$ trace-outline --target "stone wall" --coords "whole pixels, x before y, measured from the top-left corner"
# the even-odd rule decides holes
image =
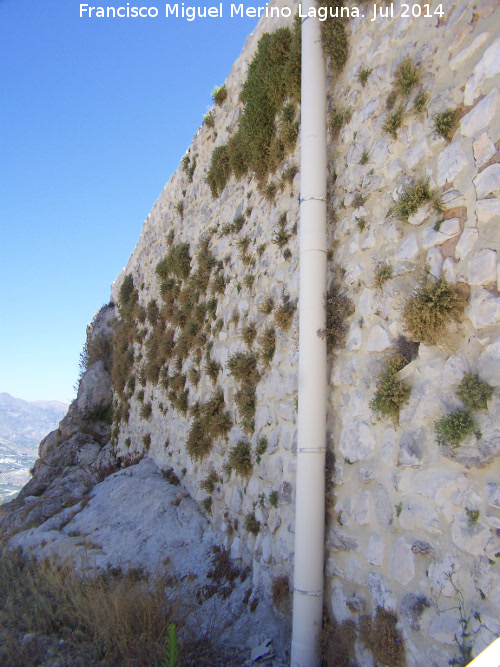
[[[500,305],[498,277],[500,168],[498,163],[500,132],[500,15],[494,1],[443,3],[443,17],[404,19],[398,10],[393,18],[349,20],[349,58],[341,75],[329,73],[329,113],[345,111],[329,139],[329,200],[330,277],[352,304],[345,344],[330,355],[329,446],[336,462],[330,471],[326,556],[327,606],[338,624],[349,623],[359,631],[380,607],[396,615],[408,664],[444,666],[472,646],[475,654],[499,634],[500,580],[496,564],[500,555],[500,487],[499,482],[500,398],[497,392],[474,417],[482,437],[472,434],[456,449],[437,443],[433,424],[444,415],[462,407],[456,392],[465,373],[474,373],[497,389],[500,384]],[[298,198],[300,173],[291,184],[280,184],[274,201],[259,190],[254,179],[230,180],[219,199],[213,199],[205,180],[213,149],[233,134],[242,107],[237,98],[260,34],[279,26],[275,18],[262,21],[227,79],[228,100],[214,110],[215,128],[200,127],[186,155],[197,162],[192,181],[182,167],[171,177],[146,221],[135,251],[111,291],[116,302],[124,276],[131,273],[143,307],[153,299],[162,304],[156,266],[168,251],[171,230],[174,244],[189,242],[192,257],[206,238],[226,285],[218,296],[214,319],[205,326],[207,339],[168,374],[185,374],[189,408],[207,402],[217,388],[222,389],[232,426],[205,458],[192,460],[185,449],[194,415],[173,408],[168,389],[142,379],[149,329],[135,345],[136,390],[129,400],[128,421],[122,420],[115,431],[117,454],[132,457],[147,451],[161,468],[173,468],[192,497],[204,505],[219,538],[235,558],[252,567],[254,591],[266,591],[281,574],[292,578],[297,380],[297,311],[289,329],[273,317],[278,306],[298,300]],[[420,344],[417,355],[401,373],[412,392],[396,420],[381,419],[370,406],[379,374],[405,331],[401,312],[426,270],[456,286],[467,303],[461,322],[450,324],[439,346]],[[236,353],[256,355],[259,375],[253,431],[235,404],[241,385],[227,366]],[[442,211],[425,202],[406,222],[388,213],[410,185],[426,181]],[[385,106],[404,58],[418,67],[420,83],[390,111]],[[252,473],[243,476],[228,468],[229,452],[242,440],[251,446]],[[448,140],[435,133],[434,118],[446,109],[459,110]],[[275,353],[267,364],[258,341],[270,326],[275,329]],[[360,640],[354,646],[356,665],[373,665],[372,654]],[[221,365],[214,383],[206,374],[205,356]],[[298,148],[272,179],[277,183],[287,167],[299,163]],[[249,324],[256,325],[257,338],[248,346],[241,337]],[[244,527],[249,514],[261,525],[257,535]],[[400,127],[387,132],[389,119],[400,109]],[[284,213],[286,243],[280,248],[277,233]],[[245,216],[240,230],[227,230],[237,216]],[[274,312],[262,313],[268,295],[274,299]],[[213,491],[199,486],[214,471]],[[380,267],[388,267],[385,281],[376,280]],[[210,281],[205,298],[214,296]],[[266,452],[257,448],[266,437]],[[420,111],[413,104],[420,93]]]

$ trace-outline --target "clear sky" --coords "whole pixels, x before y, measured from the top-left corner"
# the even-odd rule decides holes
[[[148,213],[188,147],[211,103],[210,90],[223,83],[258,19],[228,17],[230,2],[223,1],[223,17],[199,19],[165,18],[165,3],[150,1],[146,5],[130,0],[129,6],[157,7],[158,18],[80,18],[80,2],[73,0],[0,0],[0,390],[26,400],[59,400],[68,402],[74,398],[79,356],[85,339],[85,327],[102,304],[109,301],[109,286],[129,259]],[[97,0],[95,6],[128,6],[120,0]]]

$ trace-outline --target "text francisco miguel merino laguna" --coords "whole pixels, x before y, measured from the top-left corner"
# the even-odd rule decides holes
[[[132,6],[127,1],[126,6],[115,7],[111,6],[92,6],[88,4],[80,4],[80,17],[89,18],[155,18],[160,16],[157,6]],[[166,4],[164,17],[184,18],[190,22],[198,18],[219,18],[223,16],[223,5],[222,1],[218,6],[188,6],[184,3]],[[290,17],[294,11],[288,7],[250,6],[246,7],[242,4],[231,4],[229,10],[229,17],[260,17],[264,15],[271,18]],[[361,16],[359,8],[355,6],[345,7],[313,7],[306,11],[300,3],[297,11],[300,18],[304,18],[308,16],[317,17],[321,20],[325,20],[330,17],[335,18],[355,18]]]

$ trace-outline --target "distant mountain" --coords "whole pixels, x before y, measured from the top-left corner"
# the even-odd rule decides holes
[[[46,435],[57,427],[59,422],[67,412],[68,405],[57,401],[34,401],[30,402],[14,397],[7,393],[0,393],[0,503],[16,494],[29,479],[29,470],[37,457],[39,443]]]

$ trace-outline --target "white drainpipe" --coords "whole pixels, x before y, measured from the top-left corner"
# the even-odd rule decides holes
[[[326,220],[326,73],[318,18],[305,18],[302,25],[301,157],[300,246],[300,299],[299,368],[295,540],[295,549],[291,667],[316,667],[320,664],[319,647],[323,611],[324,561],[326,410],[327,367],[325,337],[317,334],[326,329],[326,267],[327,263]],[[314,0],[307,0],[302,6],[302,13],[307,15],[309,7],[314,6]]]

